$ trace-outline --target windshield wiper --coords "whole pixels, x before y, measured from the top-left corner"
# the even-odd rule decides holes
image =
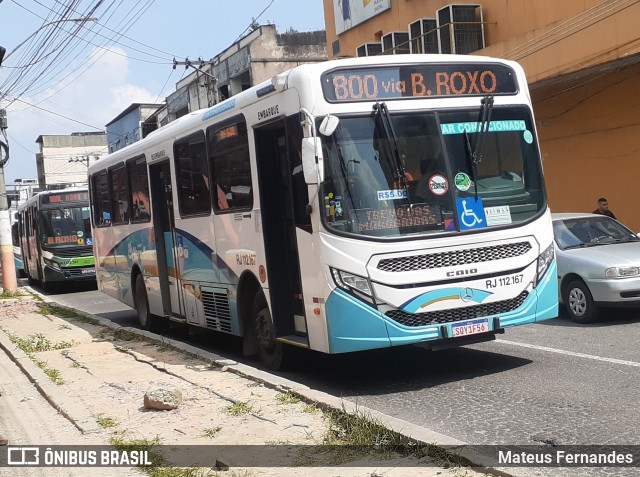
[[[398,149],[397,138],[389,114],[387,107],[385,103],[376,102],[373,106],[374,114],[375,118],[379,118],[387,142],[390,147],[391,151],[393,171],[394,186],[395,188],[407,190],[406,172]]]
[[[467,129],[464,130],[465,147],[466,147],[470,170],[474,184],[475,196],[475,201],[477,201],[477,165],[482,162],[483,150],[489,130],[494,102],[494,96],[486,96],[481,99],[481,105],[480,114],[478,122],[477,138],[472,148],[469,135]]]
[[[58,206],[58,208],[62,213],[65,218],[69,220],[75,225],[77,226],[77,223],[70,213],[60,206]]]
[[[581,244],[569,245],[565,246],[563,250],[567,250],[577,248],[584,248],[589,246],[592,244],[583,243],[579,243]]]

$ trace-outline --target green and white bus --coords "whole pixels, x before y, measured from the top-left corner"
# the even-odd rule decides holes
[[[95,281],[95,266],[90,219],[88,192],[86,188],[69,188],[64,190],[46,191],[38,193],[20,205],[17,212],[19,241],[22,257],[24,271],[30,283],[39,283],[46,291],[52,284],[62,282]]]

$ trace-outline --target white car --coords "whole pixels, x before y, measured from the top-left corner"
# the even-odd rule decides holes
[[[560,213],[552,214],[558,270],[560,302],[564,304],[571,318],[580,323],[594,322],[598,317],[598,309],[602,307],[627,306],[640,306],[640,237],[616,220],[602,215],[578,213]]]

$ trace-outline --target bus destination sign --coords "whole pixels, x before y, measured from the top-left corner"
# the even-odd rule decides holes
[[[84,201],[88,201],[89,197],[88,192],[84,191],[77,191],[73,192],[66,192],[54,193],[42,196],[42,204],[53,204],[69,202]]]
[[[518,92],[514,71],[505,65],[495,64],[434,64],[400,65],[378,67],[348,68],[328,72],[323,75],[322,80],[323,93],[327,102],[343,102],[370,101],[405,98],[444,97],[513,94]]]

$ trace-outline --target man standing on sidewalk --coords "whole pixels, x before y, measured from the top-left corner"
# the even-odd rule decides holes
[[[607,216],[617,220],[616,216],[614,214],[610,209],[609,211],[608,202],[606,198],[599,198],[597,202],[598,204],[598,208],[591,213]]]

